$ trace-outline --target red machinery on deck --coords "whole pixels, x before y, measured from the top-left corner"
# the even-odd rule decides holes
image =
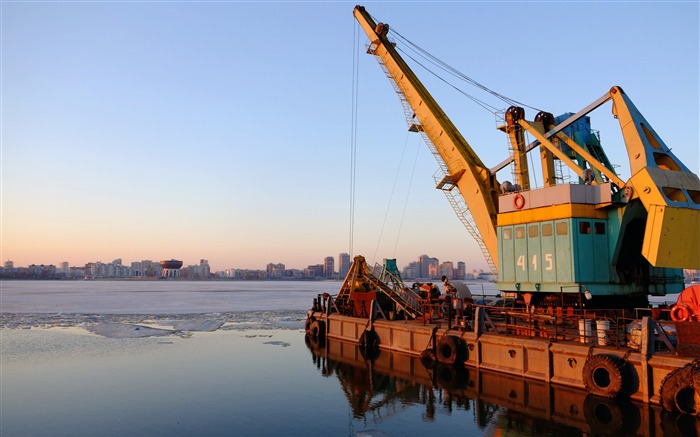
[[[700,285],[694,285],[683,290],[679,295],[677,302],[671,309],[671,318],[675,322],[678,341],[678,352],[683,355],[697,356],[700,357]]]

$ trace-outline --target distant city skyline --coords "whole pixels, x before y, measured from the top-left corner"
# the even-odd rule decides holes
[[[264,266],[255,269],[231,267],[220,270],[211,269],[208,259],[201,259],[194,265],[172,257],[159,260],[143,260],[124,262],[122,257],[108,262],[97,260],[83,264],[73,265],[66,260],[58,263],[42,264],[33,263],[25,266],[16,265],[13,260],[6,260],[3,264],[4,271],[38,268],[52,268],[51,270],[60,273],[69,273],[73,271],[81,271],[73,275],[99,278],[122,277],[160,276],[154,273],[156,268],[160,272],[160,265],[173,261],[181,263],[183,271],[191,271],[184,277],[194,277],[207,278],[212,277],[231,278],[235,276],[236,272],[265,272],[265,279],[279,279],[285,277],[306,277],[336,279],[343,279],[347,274],[352,261],[350,254],[343,252],[334,257],[328,255],[320,263],[308,265],[300,268],[290,267],[282,263],[269,262]],[[442,262],[438,259],[424,254],[409,262],[400,268],[401,274],[408,278],[436,278],[445,275],[454,279],[462,279],[470,273],[478,274],[483,273],[483,269],[474,268],[468,273],[466,265],[463,261],[453,262],[449,260]],[[151,274],[143,273],[150,270]],[[397,265],[401,265],[397,259]],[[289,273],[295,271],[300,273]]]
[[[18,263],[11,259],[3,260],[3,266],[8,268],[8,262],[13,267],[27,267],[33,265],[53,265],[60,268],[75,267],[81,267],[93,263],[103,263],[108,264],[117,261],[124,262],[124,258],[118,257],[110,261],[96,260],[88,261],[84,263],[74,263],[70,261],[50,262],[32,262],[23,264]],[[200,263],[202,257],[195,262],[189,262],[178,257],[167,257],[163,258],[143,259],[128,261],[126,262],[140,262],[146,260],[154,262],[158,262],[168,260],[176,260],[183,261],[183,265],[190,265]],[[288,268],[294,268],[298,269],[307,267],[310,265],[324,264],[324,260],[329,257],[324,257],[319,263],[313,264],[309,264],[306,266],[291,266],[283,262],[271,261],[259,267],[263,271],[268,264],[280,264],[284,265]],[[250,267],[240,267],[233,266],[216,270],[237,269],[250,269]],[[441,258],[431,257],[425,254],[416,257],[416,260],[420,260],[423,257],[427,257],[439,260]],[[334,259],[334,263],[339,263],[339,256],[334,257],[328,256]],[[347,267],[352,263],[352,257],[346,253],[340,253],[348,255],[349,263]],[[397,265],[402,266],[401,260],[397,260]],[[406,266],[415,261],[408,261],[404,264]],[[382,259],[376,262],[381,264]],[[450,259],[445,262],[453,262]],[[455,264],[464,261],[456,261]]]
[[[2,2],[0,67],[1,183],[0,258],[22,265],[70,262],[78,265],[119,255],[129,260],[178,258],[189,264],[206,257],[213,270],[262,267],[273,257],[300,268],[321,263],[331,248],[365,257],[370,264],[391,257],[405,265],[425,252],[487,270],[487,262],[432,177],[438,165],[418,133],[409,133],[402,104],[376,60],[365,52],[368,42],[352,14],[355,2]],[[699,172],[700,3],[696,2],[381,2],[366,6],[372,15],[460,73],[524,105],[529,120],[541,109],[556,115],[581,110],[616,85],[621,86],[675,155],[694,172]],[[510,106],[487,91],[405,59],[487,168],[494,168],[510,155],[508,136],[497,130],[496,113]],[[607,156],[625,181],[629,178],[629,157],[609,102],[591,114],[591,128],[598,132]],[[525,39],[541,49],[510,49],[521,28]],[[495,175],[499,182],[513,179],[508,165]],[[399,50],[412,50],[410,45],[397,41]],[[356,107],[351,83],[357,78]],[[538,151],[529,156],[539,165]]]
[[[72,266],[65,261],[58,264],[17,266],[10,260],[5,261],[0,269],[0,279],[68,279],[151,278],[163,276],[188,279],[244,279],[253,280],[286,279],[344,279],[348,272],[349,264],[349,253],[338,254],[339,270],[334,270],[335,258],[326,256],[323,264],[310,265],[303,269],[289,268],[283,263],[268,263],[265,269],[241,269],[233,268],[217,271],[212,271],[206,259],[200,259],[199,264],[182,265],[182,272],[174,275],[163,274],[162,265],[168,266],[174,259],[157,261],[153,260],[132,261],[129,266],[122,264],[122,259],[118,258],[109,263],[92,262],[79,266]],[[426,279],[437,280],[443,276],[456,280],[482,279],[492,281],[498,279],[490,272],[475,268],[468,269],[464,262],[441,261],[423,254],[418,259],[399,269],[403,280]],[[700,270],[684,269],[684,274],[687,283],[697,283],[700,277]]]

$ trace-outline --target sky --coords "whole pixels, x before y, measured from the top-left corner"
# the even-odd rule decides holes
[[[16,265],[101,262],[180,259],[188,266],[206,258],[214,271],[231,268],[264,269],[267,263],[284,263],[287,268],[304,268],[344,252],[365,256],[370,263],[394,257],[402,267],[425,253],[442,261],[466,262],[468,270],[487,267],[479,250],[432,179],[438,165],[418,135],[408,134],[401,104],[375,59],[363,52],[368,41],[353,19],[354,2],[60,2],[1,2],[1,258]],[[365,2],[370,14],[449,65],[501,94],[552,113],[577,112],[619,84],[663,140],[692,171],[699,173],[699,68],[699,2],[492,2]],[[411,66],[487,167],[496,165],[508,156],[506,137],[496,130],[496,117],[418,66]],[[591,114],[593,129],[599,130],[604,149],[625,180],[629,177],[629,161],[609,103]],[[503,110],[509,106],[464,83],[455,83],[461,90]],[[353,81],[357,80],[356,131],[353,127]],[[355,168],[355,187],[351,189],[351,168]],[[536,112],[528,108],[526,118],[532,120]]]

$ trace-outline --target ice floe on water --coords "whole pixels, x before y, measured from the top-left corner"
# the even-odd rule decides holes
[[[175,331],[166,329],[162,329],[130,324],[110,323],[103,324],[88,325],[84,327],[87,331],[106,337],[113,338],[134,338],[143,337],[164,336],[173,334]]]
[[[225,322],[224,320],[216,319],[203,320],[199,319],[192,320],[178,320],[167,322],[161,323],[164,325],[172,323],[173,330],[190,331],[206,331],[210,332],[215,331],[221,327]]]
[[[199,314],[155,314],[151,315],[137,314],[133,315],[117,314],[76,314],[62,313],[46,314],[42,313],[22,314],[0,313],[0,328],[20,329],[66,327],[77,327],[98,335],[111,338],[159,337],[172,335],[184,337],[190,336],[194,332],[211,332],[219,330],[234,331],[277,329],[302,329],[307,311],[257,311]]]
[[[287,342],[281,341],[270,341],[262,343],[264,344],[277,345],[283,347],[287,347],[291,346],[291,344]]]

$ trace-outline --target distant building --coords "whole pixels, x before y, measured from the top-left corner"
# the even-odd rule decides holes
[[[200,262],[199,268],[197,272],[198,273],[197,277],[201,279],[207,279],[209,278],[211,273],[211,269],[208,263],[208,260],[204,259],[201,259]]]
[[[411,262],[408,266],[404,267],[402,272],[402,276],[404,280],[408,280],[417,279],[420,275],[420,262],[414,261],[416,262]]]
[[[324,277],[329,279],[334,278],[335,274],[334,265],[334,258],[331,256],[327,256],[329,257],[325,257],[324,261],[323,276]]]
[[[338,257],[339,271],[339,279],[344,279],[347,275],[349,271],[350,267],[350,255],[347,253],[340,253]]]
[[[439,259],[430,257],[427,255],[422,255],[419,257],[420,269],[419,278],[434,278],[438,277],[439,270],[438,269],[439,263]]]
[[[451,279],[457,279],[454,274],[454,270],[453,263],[450,261],[446,261],[438,265],[438,272],[437,276],[439,277],[446,276]]]
[[[263,270],[255,270],[235,269],[231,269],[232,279],[241,280],[262,280],[266,278],[267,272]]]
[[[461,261],[457,263],[457,270],[455,274],[455,278],[458,279],[462,280],[466,279],[466,267],[465,263]]]
[[[316,265],[309,265],[304,271],[304,276],[311,279],[315,278],[319,278],[323,277],[324,269],[324,265],[322,264],[318,264]]]
[[[166,260],[160,261],[162,269],[162,277],[167,278],[175,278],[180,277],[181,273],[180,270],[184,262],[174,259]]]
[[[274,264],[276,263],[270,263],[266,265],[266,270],[268,279],[282,279],[285,275],[285,264],[280,263]]]
[[[9,260],[7,260],[4,264],[4,268],[9,269],[10,269],[14,268],[14,264],[13,261]]]

